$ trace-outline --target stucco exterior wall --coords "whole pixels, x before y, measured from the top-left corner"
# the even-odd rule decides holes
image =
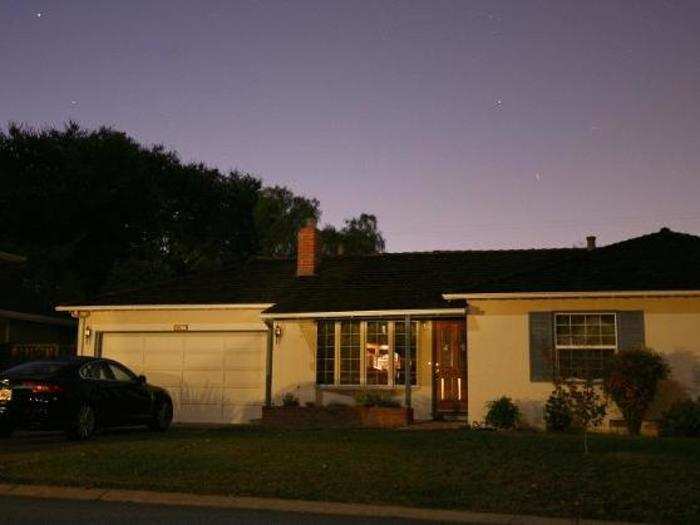
[[[700,396],[700,298],[632,298],[622,299],[471,300],[469,305],[467,321],[469,421],[482,421],[485,416],[487,402],[503,395],[511,397],[520,407],[529,423],[539,426],[543,424],[543,406],[552,389],[552,384],[531,382],[529,367],[529,336],[528,313],[534,311],[597,311],[644,310],[645,316],[646,346],[663,354],[672,368],[672,379],[664,384],[650,417],[654,417],[681,395]]]
[[[302,405],[307,402],[313,402],[318,404],[339,403],[354,404],[354,394],[363,387],[345,386],[316,386],[316,323],[311,320],[294,320],[292,321],[279,321],[278,325],[282,328],[282,336],[276,339],[273,351],[273,402],[279,405],[285,393],[291,393],[298,397]],[[412,403],[415,419],[430,419],[432,415],[432,389],[431,378],[432,330],[430,321],[419,321],[417,349],[417,385],[412,388]],[[394,388],[371,386],[365,388],[389,390],[397,401],[403,404],[405,397],[405,391],[403,387]]]

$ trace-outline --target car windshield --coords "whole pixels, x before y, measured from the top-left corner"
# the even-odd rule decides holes
[[[9,369],[4,372],[3,375],[14,376],[24,375],[31,376],[47,376],[52,375],[61,370],[69,366],[70,363],[62,362],[38,361],[36,362],[30,362],[19,365]]]

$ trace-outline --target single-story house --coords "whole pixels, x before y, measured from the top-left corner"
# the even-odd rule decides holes
[[[103,296],[90,303],[60,306],[79,320],[78,353],[114,357],[170,391],[175,403],[176,421],[238,423],[260,418],[262,405],[278,404],[284,395],[292,392],[303,403],[351,402],[358,389],[383,389],[414,409],[416,420],[455,415],[476,422],[484,419],[487,402],[503,395],[513,398],[533,425],[542,424],[544,402],[552,390],[552,377],[596,377],[610,355],[620,350],[645,347],[661,352],[671,365],[673,390],[694,396],[700,395],[700,237],[666,230],[598,248],[591,236],[587,248],[453,251],[321,257],[315,222],[299,230],[297,260],[255,259],[234,268]]]
[[[41,298],[32,288],[28,281],[25,257],[0,251],[0,370],[29,359],[75,353],[76,321],[65,314],[58,314],[48,305]]]

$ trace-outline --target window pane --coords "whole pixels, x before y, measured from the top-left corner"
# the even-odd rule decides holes
[[[135,376],[128,371],[122,367],[111,363],[108,364],[110,370],[116,381],[123,382],[131,382],[135,380]]]
[[[557,314],[555,324],[556,350],[558,373],[561,378],[596,379],[602,378],[603,372],[608,360],[615,352],[616,340],[615,314]]]
[[[320,321],[317,325],[317,345],[316,368],[316,380],[317,384],[334,384],[335,348],[335,323],[332,321]]]
[[[340,384],[360,384],[360,323],[357,321],[343,321],[341,324],[340,365]]]
[[[405,321],[395,321],[394,353],[395,385],[405,385],[405,357],[406,353],[405,334]],[[412,386],[417,384],[416,371],[416,361],[415,357],[416,353],[417,335],[417,322],[411,322],[411,363],[410,367],[411,381]]]
[[[389,365],[388,322],[384,321],[367,321],[366,346],[365,344],[366,382],[369,385],[388,385],[389,371]]]

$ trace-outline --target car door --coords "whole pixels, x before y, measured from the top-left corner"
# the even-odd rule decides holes
[[[113,386],[115,390],[114,407],[115,413],[122,424],[140,423],[148,419],[151,415],[151,407],[152,397],[150,392],[145,383],[140,380],[133,372],[122,365],[113,361],[105,361],[106,364],[112,376]]]
[[[112,373],[104,362],[96,360],[86,364],[80,369],[79,374],[82,379],[82,386],[81,391],[84,398],[80,401],[87,400],[96,412],[101,424],[108,426],[120,424],[114,411],[115,399],[118,394],[115,389]]]

